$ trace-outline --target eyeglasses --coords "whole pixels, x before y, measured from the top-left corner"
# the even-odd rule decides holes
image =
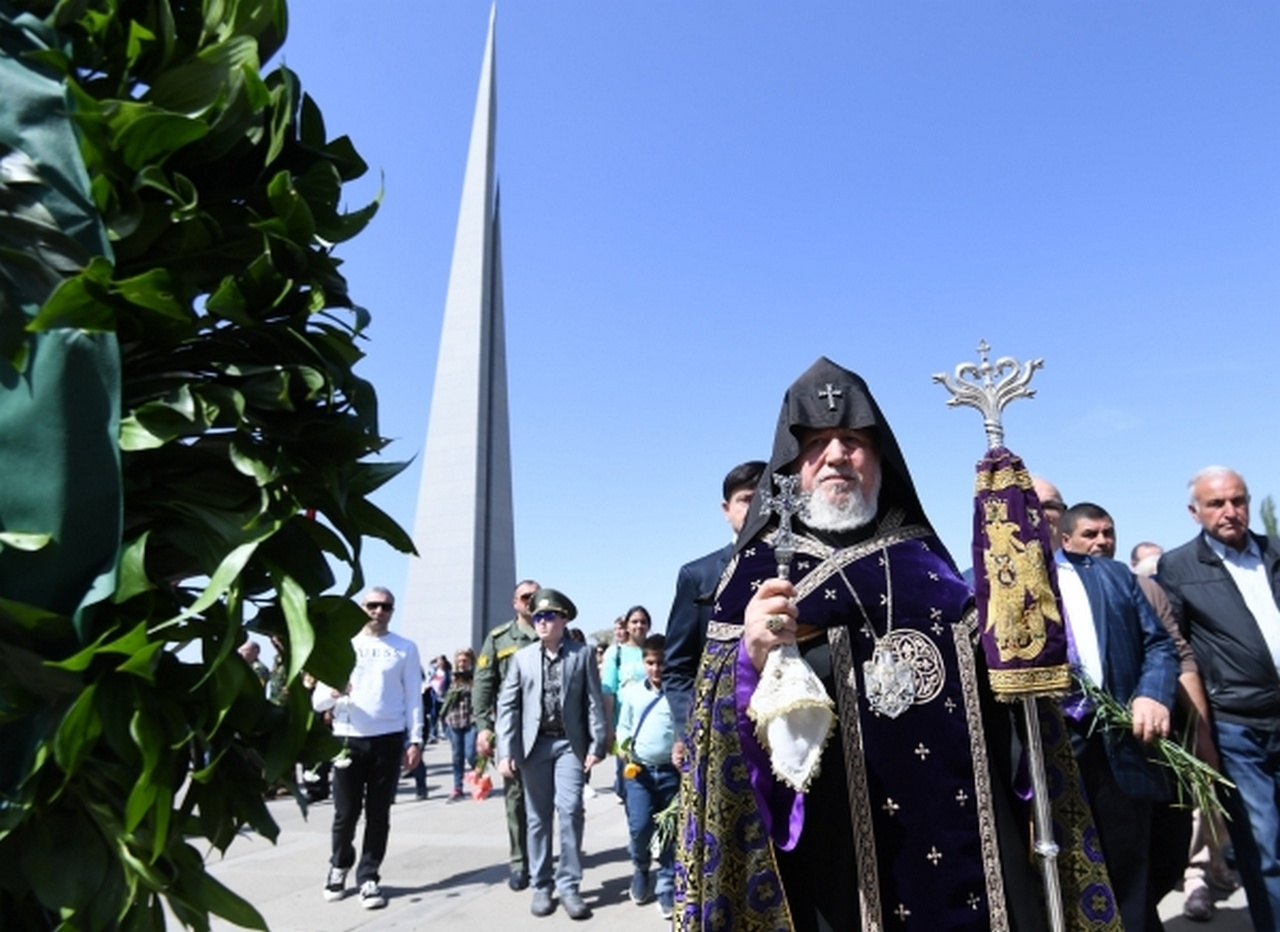
[[[518,601],[526,603],[530,602],[534,594],[531,592],[516,596]]]
[[[565,617],[564,613],[557,611],[543,611],[533,614],[531,620],[535,623],[550,623],[561,619]]]
[[[369,610],[373,611],[381,609],[390,612],[394,610],[394,603],[387,601],[371,601],[365,603],[364,607]]]
[[[1065,503],[1054,499],[1050,499],[1041,502],[1042,509],[1046,510],[1065,511],[1066,509]]]

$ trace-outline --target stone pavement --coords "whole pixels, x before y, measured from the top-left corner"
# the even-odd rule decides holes
[[[594,911],[593,919],[575,923],[560,909],[543,920],[529,914],[530,892],[512,893],[507,887],[507,846],[502,799],[497,794],[484,801],[446,802],[451,783],[447,744],[434,744],[426,749],[430,799],[416,801],[411,780],[402,781],[393,816],[388,853],[382,869],[382,888],[389,901],[385,909],[364,911],[354,891],[341,901],[329,904],[320,895],[328,860],[332,808],[327,802],[312,806],[305,820],[291,798],[268,803],[281,829],[276,846],[248,832],[234,842],[223,860],[214,852],[210,860],[211,873],[255,905],[274,932],[338,932],[342,930],[424,930],[428,932],[482,932],[489,929],[519,930],[593,929],[623,932],[664,932],[669,927],[652,903],[637,908],[626,896],[630,873],[624,812],[609,790],[614,766],[612,758],[596,768],[591,781],[599,795],[586,801],[583,895]],[[1173,893],[1161,903],[1167,932],[1246,932],[1252,928],[1239,890],[1221,904],[1211,923],[1194,923],[1180,916],[1181,894]],[[213,930],[228,932],[236,927],[215,918]]]

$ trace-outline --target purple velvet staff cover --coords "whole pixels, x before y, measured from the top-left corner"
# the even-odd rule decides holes
[[[993,693],[1004,702],[1028,697],[1067,695],[1071,686],[1067,652],[1067,636],[1046,520],[1032,485],[1031,477],[1020,458],[1002,446],[990,450],[977,465],[973,532],[974,589],[980,624],[981,639]]]

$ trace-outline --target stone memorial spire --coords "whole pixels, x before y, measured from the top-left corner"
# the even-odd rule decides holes
[[[494,168],[496,120],[495,51],[495,9],[491,12],[464,180],[435,375],[413,535],[420,556],[410,559],[406,589],[397,611],[399,630],[417,642],[424,661],[467,645],[478,647],[486,630],[511,615],[511,596],[516,580],[499,215]]]

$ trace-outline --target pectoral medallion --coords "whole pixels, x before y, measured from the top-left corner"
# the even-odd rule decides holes
[[[916,698],[916,685],[912,666],[889,641],[887,637],[877,641],[871,659],[863,663],[864,686],[868,704],[872,711],[879,715],[896,718],[912,705]]]

